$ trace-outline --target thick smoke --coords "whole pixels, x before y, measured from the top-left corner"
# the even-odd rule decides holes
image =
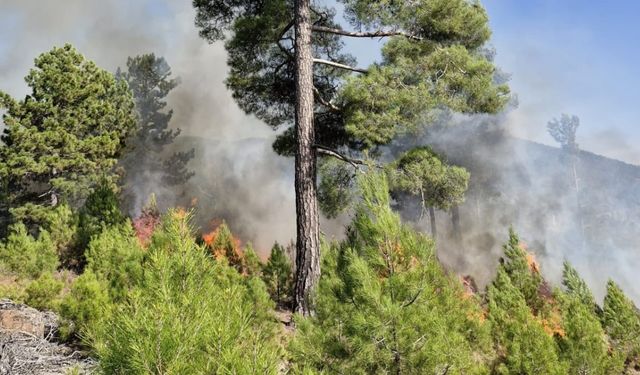
[[[196,156],[189,166],[197,174],[187,185],[175,189],[162,185],[159,176],[145,176],[137,192],[137,209],[155,192],[162,207],[186,205],[196,198],[198,223],[206,231],[210,219],[223,218],[246,241],[252,241],[263,255],[275,240],[286,244],[295,234],[292,160],[276,156],[271,149],[274,133],[259,121],[239,110],[223,83],[227,71],[225,51],[221,43],[210,45],[199,38],[193,25],[194,13],[189,1],[160,0],[148,1],[110,0],[106,1],[0,0],[0,31],[4,36],[0,45],[0,88],[19,98],[28,92],[23,80],[35,57],[53,46],[69,42],[102,67],[111,71],[124,66],[127,57],[152,52],[165,58],[182,82],[169,96],[169,107],[175,110],[172,125],[183,130],[174,147],[181,150],[196,149]],[[640,265],[637,218],[640,214],[640,168],[586,153],[580,156],[580,209],[567,176],[566,159],[558,149],[509,137],[508,129],[522,129],[518,117],[527,112],[514,111],[498,117],[454,118],[455,125],[433,130],[412,142],[431,144],[453,162],[468,167],[473,175],[467,200],[460,208],[461,240],[452,239],[451,213],[438,212],[439,257],[456,271],[473,275],[483,284],[492,277],[510,224],[517,230],[541,262],[544,271],[553,281],[558,281],[562,260],[573,262],[601,298],[606,278],[613,277],[639,302],[640,292],[636,270]],[[638,150],[624,143],[624,137],[609,133],[589,136],[589,144],[596,136],[610,151],[609,155],[633,162],[640,160]],[[340,225],[325,222],[324,231],[329,234],[341,233]],[[530,110],[540,110],[530,98],[525,98]],[[428,221],[415,224],[428,231]]]
[[[501,246],[507,239],[509,226],[513,227],[540,263],[547,278],[557,284],[560,280],[563,260],[568,260],[581,272],[598,297],[603,298],[606,281],[610,278],[622,285],[632,298],[640,302],[639,278],[636,271],[640,265],[640,245],[637,240],[640,229],[636,219],[640,214],[640,167],[594,154],[583,150],[573,159],[570,153],[566,150],[513,137],[509,132],[510,116],[504,115],[445,118],[442,125],[436,124],[420,137],[399,144],[398,148],[403,149],[420,144],[429,144],[454,164],[465,166],[471,173],[470,187],[464,204],[459,207],[460,237],[455,236],[451,212],[437,212],[438,238],[438,253],[441,260],[457,272],[474,276],[480,285],[486,284],[492,277],[502,252]],[[415,218],[419,204],[415,202],[402,212],[407,219]],[[416,222],[417,227],[428,233],[428,218]]]

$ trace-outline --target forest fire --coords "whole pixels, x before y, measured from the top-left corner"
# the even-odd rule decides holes
[[[148,246],[154,231],[161,221],[161,215],[155,202],[155,198],[153,197],[146,207],[142,209],[140,216],[133,220],[132,224],[139,242],[144,247]]]
[[[202,234],[202,239],[204,243],[216,259],[226,258],[230,264],[242,271],[245,260],[245,256],[242,247],[242,242],[240,239],[233,235],[225,221],[218,219],[214,219],[209,222],[212,229],[208,232]]]

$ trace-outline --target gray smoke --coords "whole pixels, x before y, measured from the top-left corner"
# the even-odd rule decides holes
[[[610,278],[619,283],[632,298],[640,302],[639,278],[636,271],[640,265],[640,245],[637,240],[640,229],[637,219],[640,215],[640,167],[591,153],[583,149],[576,158],[574,175],[571,156],[566,150],[517,138],[510,134],[510,117],[507,113],[496,116],[453,116],[427,130],[422,136],[399,142],[397,151],[420,144],[429,144],[454,164],[465,166],[471,173],[470,187],[464,204],[459,207],[460,219],[460,239],[455,239],[451,212],[437,212],[439,258],[458,273],[473,275],[481,286],[489,282],[502,254],[501,246],[508,238],[508,230],[511,225],[541,265],[546,278],[556,284],[560,283],[563,260],[568,260],[577,268],[599,298],[603,298],[606,281]],[[403,210],[403,216],[414,221],[420,205],[415,201]],[[415,221],[418,228],[428,233],[429,219]]]

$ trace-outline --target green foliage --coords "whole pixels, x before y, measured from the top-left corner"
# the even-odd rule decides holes
[[[213,261],[204,248],[196,244],[189,222],[189,216],[179,212],[171,212],[165,217],[160,231],[156,233],[149,247],[143,281],[129,293],[129,297],[105,322],[94,330],[90,336],[103,370],[107,373],[144,374],[149,373],[181,374],[200,373],[246,373],[275,374],[279,365],[279,352],[273,336],[272,325],[263,319],[266,314],[264,301],[269,300],[263,285],[257,278],[245,278],[224,262]]]
[[[110,313],[112,306],[107,285],[91,269],[87,269],[84,273],[75,279],[70,291],[61,302],[60,309],[61,316],[66,320],[64,325],[61,326],[61,336],[65,339],[69,338],[76,334],[86,335],[101,324],[102,320],[106,318]]]
[[[115,301],[122,301],[127,296],[129,289],[138,284],[143,276],[142,261],[144,257],[144,252],[129,222],[109,227],[93,238],[86,251],[87,269],[91,270],[97,277],[107,282],[110,298]]]
[[[504,266],[500,266],[495,279],[488,289],[488,312],[497,352],[499,356],[495,371],[500,374],[566,374],[567,367],[558,357],[556,344],[551,336],[546,333],[542,325],[533,315],[520,289],[513,282]]]
[[[10,229],[10,233],[5,242],[0,243],[0,264],[4,270],[23,276],[35,278],[46,272],[53,273],[57,268],[59,264],[55,245],[49,233],[45,231],[41,231],[37,239],[29,234],[26,227],[21,223],[16,223]]]
[[[417,147],[401,155],[397,161],[391,164],[388,173],[391,184],[391,190],[405,192],[419,197],[425,207],[433,207],[446,210],[464,202],[464,194],[468,188],[469,173],[463,168],[455,166],[450,166],[443,162],[439,156],[428,147]]]
[[[584,280],[579,275],[575,268],[573,268],[569,262],[565,261],[563,265],[563,276],[562,283],[566,289],[568,294],[576,298],[584,304],[585,306],[593,308],[597,306],[595,300],[591,291]]]
[[[25,303],[31,307],[42,310],[57,310],[59,303],[59,295],[65,285],[62,281],[58,280],[49,272],[44,272],[36,280],[32,281],[26,289],[26,294]]]
[[[432,123],[434,111],[443,106],[464,113],[497,112],[507,103],[509,90],[506,85],[497,84],[495,67],[480,50],[490,37],[486,12],[478,3],[464,0],[448,0],[401,2],[358,0],[344,0],[345,11],[352,26],[363,31],[393,30],[404,34],[389,38],[382,50],[383,59],[355,75],[350,71],[315,63],[314,68],[314,87],[315,95],[314,118],[315,143],[321,148],[336,150],[349,157],[361,156],[391,142],[395,138]],[[241,108],[275,128],[285,127],[273,145],[277,153],[292,156],[296,141],[293,127],[295,102],[294,28],[290,22],[294,19],[294,1],[278,0],[257,3],[247,0],[193,0],[201,36],[211,42],[227,38],[230,72],[226,83]],[[349,180],[345,169],[324,167],[320,172],[328,174],[320,181],[319,194],[323,210],[330,216],[336,216],[348,201]],[[316,30],[312,38],[314,57],[347,65],[355,65],[355,59],[343,51],[344,46],[339,35]],[[315,27],[341,28],[335,20],[336,10],[313,3],[312,8],[312,22]],[[466,180],[463,173],[457,173],[456,184]]]
[[[321,162],[320,167],[320,174],[321,178],[318,187],[318,197],[320,209],[329,218],[335,218],[346,208],[347,208],[353,199],[352,182],[354,175],[353,170],[343,162],[333,159],[326,159]]]
[[[126,83],[116,81],[112,74],[99,68],[92,62],[87,60],[69,44],[42,54],[35,59],[35,68],[31,70],[25,79],[32,92],[19,102],[0,92],[0,106],[6,110],[3,119],[6,127],[2,140],[6,146],[0,148],[0,179],[7,181],[8,201],[11,208],[23,208],[25,217],[31,216],[32,212],[54,206],[61,200],[66,201],[75,206],[81,202],[98,182],[105,180],[113,184],[117,178],[113,168],[124,146],[124,141],[135,127],[134,104]]]
[[[460,43],[469,48],[477,48],[489,39],[491,33],[488,27],[488,18],[483,8],[475,1],[455,0],[443,0],[411,2],[399,2],[360,0],[341,0],[345,7],[345,11],[354,25],[361,25],[368,28],[377,28],[386,26],[412,30],[416,35],[427,35],[432,41],[446,41],[450,43]]]
[[[292,301],[293,289],[293,277],[291,263],[286,255],[283,247],[276,242],[272,248],[271,253],[263,269],[263,279],[272,298],[278,306],[290,306]]]
[[[104,228],[123,223],[125,218],[120,210],[119,205],[118,196],[114,190],[105,183],[102,183],[89,195],[84,205],[80,211],[79,220],[79,234],[81,246],[86,246],[90,241],[92,236],[99,234]]]
[[[250,276],[260,277],[262,274],[262,263],[250,242],[245,247],[243,252],[244,258],[244,266],[246,274]]]
[[[343,243],[324,248],[322,275],[316,299],[316,317],[296,320],[298,331],[291,350],[297,371],[323,371],[327,373],[369,374],[374,373],[436,373],[465,374],[486,372],[482,359],[488,346],[488,326],[482,322],[482,313],[475,298],[466,296],[459,281],[445,272],[436,259],[432,241],[402,224],[398,216],[390,210],[387,181],[383,175],[371,173],[361,177],[362,203],[358,206],[348,239]]]
[[[561,358],[569,364],[569,374],[621,374],[622,370],[624,359],[617,351],[610,354],[606,336],[598,318],[595,314],[592,304],[586,303],[577,294],[557,295],[561,303],[563,327],[564,334],[558,338]],[[570,277],[577,276],[577,272]],[[565,262],[565,271],[568,265]]]
[[[607,284],[607,292],[605,296],[603,306],[602,323],[615,348],[625,354],[630,361],[640,355],[640,318],[638,310],[632,301],[627,297],[619,286],[614,282],[610,280]]]
[[[528,255],[513,228],[509,228],[509,240],[503,247],[505,258],[501,267],[502,267],[510,279],[511,283],[523,296],[526,303],[536,314],[542,310],[544,301],[541,299],[540,290],[543,285],[543,281],[536,264],[533,259],[527,259]]]

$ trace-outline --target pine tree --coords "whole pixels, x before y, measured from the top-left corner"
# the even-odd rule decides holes
[[[288,259],[282,246],[276,242],[272,248],[270,255],[263,269],[263,279],[272,298],[278,307],[290,307],[291,299],[292,295],[293,279],[290,260]]]
[[[509,240],[503,247],[505,257],[502,261],[502,267],[510,279],[513,286],[521,292],[525,299],[526,303],[532,310],[536,314],[542,310],[544,302],[541,295],[541,288],[546,287],[539,270],[537,264],[531,255],[527,253],[516,232],[510,227],[509,234]]]
[[[495,279],[489,287],[487,295],[488,301],[488,314],[492,327],[493,334],[499,359],[495,372],[501,374],[567,374],[567,365],[558,358],[556,345],[552,337],[548,335],[541,323],[536,319],[527,305],[525,297],[519,288],[513,284],[512,280],[504,266],[500,266]]]
[[[624,359],[620,352],[615,350],[610,353],[606,335],[594,310],[593,305],[582,300],[580,295],[571,293],[564,295],[558,291],[557,296],[561,301],[563,335],[558,337],[561,358],[569,364],[569,374],[620,374],[622,371]],[[578,277],[576,272],[571,277]],[[565,267],[569,264],[565,263]]]
[[[173,114],[173,110],[166,110],[167,105],[166,98],[169,94],[179,83],[179,78],[171,78],[171,69],[165,59],[150,53],[128,58],[126,71],[117,70],[116,77],[127,82],[133,94],[138,117],[135,133],[129,141],[129,146],[126,156],[120,161],[125,170],[126,206],[133,206],[135,199],[145,198],[153,192],[148,192],[135,197],[132,189],[135,184],[137,190],[143,185],[156,180],[156,176],[160,176],[162,182],[172,186],[184,183],[195,174],[187,169],[187,165],[194,155],[194,148],[186,152],[177,152],[170,154],[165,150],[182,133],[180,129],[171,129],[170,124]]]
[[[640,355],[640,318],[637,307],[634,304],[624,293],[620,287],[610,279],[607,284],[607,291],[604,299],[602,317],[602,323],[606,332],[609,336],[615,349],[621,351],[625,355],[627,364],[632,363],[637,363]]]
[[[361,0],[342,0],[350,24],[364,31],[351,31],[340,28],[334,19],[335,10],[308,1],[272,0],[257,3],[251,0],[193,0],[201,36],[211,42],[227,38],[230,72],[227,84],[241,108],[273,127],[285,129],[274,143],[274,149],[281,154],[295,156],[295,173],[297,236],[295,309],[308,315],[312,310],[311,294],[319,278],[320,253],[316,173],[317,155],[335,158],[358,167],[362,155],[375,155],[378,148],[391,142],[396,136],[413,131],[420,125],[429,123],[434,109],[445,106],[462,113],[498,112],[507,101],[508,88],[494,82],[495,67],[480,50],[490,36],[486,12],[478,3],[465,0],[448,0],[400,2]],[[389,38],[382,50],[382,61],[367,68],[355,68],[355,59],[342,51],[341,37]]]
[[[423,211],[429,209],[432,233],[433,238],[436,238],[435,209],[448,210],[453,207],[464,202],[464,195],[468,186],[469,174],[464,168],[448,165],[432,150],[428,147],[417,147],[401,155],[398,160],[390,165],[389,172],[392,190],[408,193],[418,197],[423,207]]]
[[[244,260],[244,272],[249,276],[258,277],[262,277],[262,270],[263,266],[261,261],[253,247],[251,243],[247,243],[243,250]]]
[[[163,219],[163,223],[155,233],[147,251],[142,279],[128,294],[128,298],[121,304],[115,306],[114,313],[108,315],[88,330],[85,336],[95,349],[101,369],[106,373],[133,374],[159,373],[166,374],[277,374],[280,363],[280,351],[274,335],[274,324],[265,318],[273,304],[268,304],[268,296],[262,283],[256,278],[245,278],[225,262],[213,260],[196,242],[190,222],[191,214],[183,211],[171,211]]]
[[[118,178],[113,169],[125,146],[125,142],[135,127],[134,104],[126,84],[118,81],[110,74],[86,59],[70,45],[54,49],[35,58],[35,66],[25,78],[32,91],[21,102],[0,91],[0,106],[6,110],[3,119],[6,126],[2,140],[6,145],[0,148],[0,178],[6,185],[7,201],[12,211],[22,209],[20,218],[32,222],[35,215],[41,215],[41,211],[58,204],[62,199],[77,208],[97,184],[102,180],[113,186]]]
[[[599,309],[591,291],[584,280],[580,276],[575,268],[573,268],[569,262],[565,261],[563,264],[563,276],[562,283],[566,289],[568,294],[576,298],[588,307]]]
[[[241,249],[239,240],[235,238],[224,220],[216,229],[205,238],[205,242],[208,246],[212,254],[216,259],[220,260],[224,258],[231,265],[235,267],[238,271],[242,273],[244,268],[244,257]]]
[[[399,217],[391,210],[386,179],[382,174],[372,173],[359,177],[363,200],[358,207],[346,241],[324,248],[322,275],[316,299],[316,317],[296,320],[298,331],[291,350],[296,370],[312,372],[362,374],[386,373],[395,374],[433,373],[440,374],[472,374],[486,371],[483,363],[489,343],[488,328],[477,300],[465,293],[459,280],[445,272],[436,259],[432,241],[401,223]]]

